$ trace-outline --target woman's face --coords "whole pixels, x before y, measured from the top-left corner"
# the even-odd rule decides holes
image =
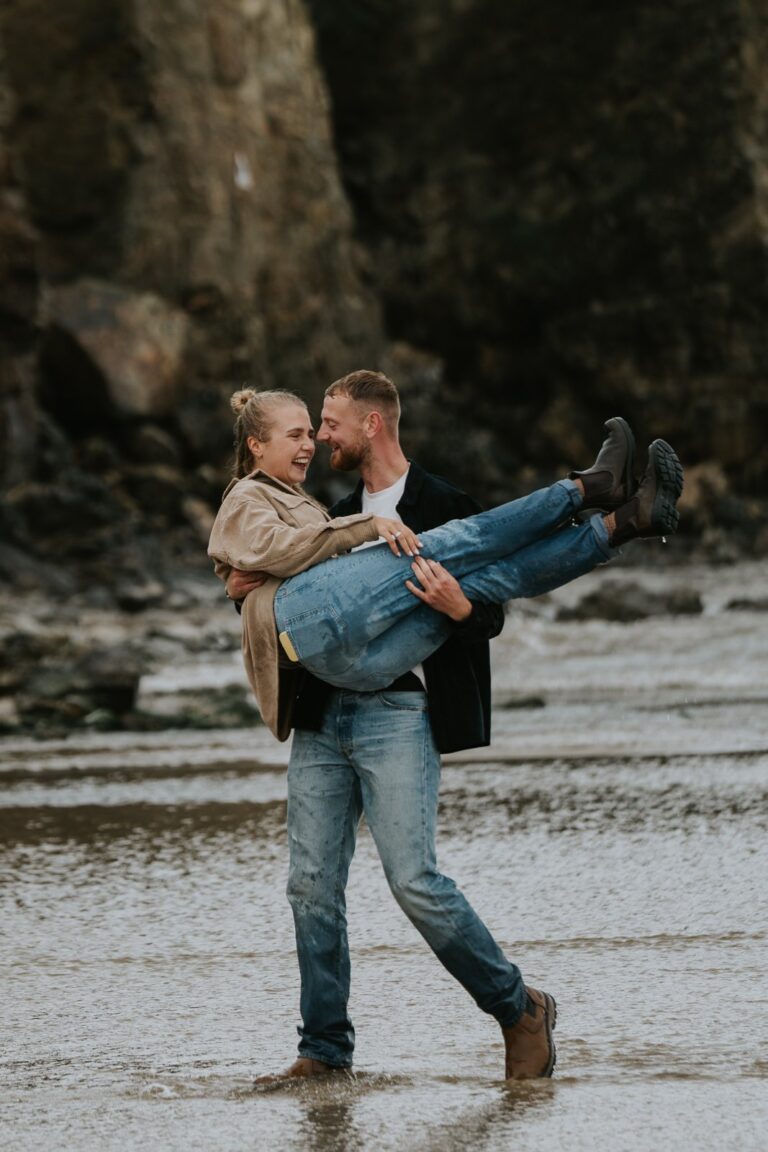
[[[290,485],[304,483],[309,465],[315,452],[315,434],[306,408],[299,403],[287,402],[274,408],[269,441],[259,441],[254,437],[248,437],[248,445],[253,457],[254,466],[261,469],[280,481]]]

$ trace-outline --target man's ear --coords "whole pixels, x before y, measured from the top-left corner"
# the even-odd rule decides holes
[[[366,437],[371,439],[380,432],[383,426],[383,421],[380,413],[376,411],[371,411],[366,416],[363,423],[363,430]]]

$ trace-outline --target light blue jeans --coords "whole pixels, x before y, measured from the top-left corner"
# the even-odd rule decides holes
[[[451,635],[451,620],[420,602],[404,585],[412,575],[410,557],[396,557],[385,544],[325,561],[283,582],[276,593],[274,609],[278,633],[286,631],[303,666],[332,686],[376,692],[432,654]],[[423,557],[437,559],[456,577],[469,599],[499,603],[515,598],[537,596],[573,580],[613,556],[603,518],[598,514],[577,528],[567,523],[583,502],[574,481],[566,480],[478,515],[454,521],[420,534]]]
[[[453,881],[437,871],[435,841],[440,765],[429,722],[424,692],[358,693],[339,689],[331,694],[321,732],[295,731],[288,772],[288,830],[290,849],[288,896],[293,911],[301,979],[300,1054],[338,1067],[352,1064],[355,1033],[347,1009],[350,981],[345,889],[361,813],[365,815],[394,898],[446,968],[484,1009],[505,1027],[514,1025],[524,1008],[525,990],[521,972],[507,958]]]

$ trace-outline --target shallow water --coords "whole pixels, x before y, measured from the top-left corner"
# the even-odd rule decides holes
[[[35,1149],[276,1149],[354,1152],[364,1149],[656,1149],[660,1147],[764,1149],[768,1130],[766,1031],[766,826],[768,822],[768,621],[763,613],[717,613],[626,627],[511,618],[494,654],[498,703],[531,693],[528,707],[498,708],[493,748],[448,759],[443,780],[440,841],[442,867],[456,878],[530,981],[553,991],[559,1002],[557,1070],[552,1082],[505,1087],[498,1031],[441,969],[389,897],[369,834],[362,832],[348,890],[358,1068],[354,1079],[253,1092],[252,1076],[293,1059],[298,991],[290,914],[285,900],[284,765],[286,753],[259,730],[251,732],[83,736],[55,742],[0,741],[0,957],[4,1024],[0,1060],[0,1146],[23,1152]]]

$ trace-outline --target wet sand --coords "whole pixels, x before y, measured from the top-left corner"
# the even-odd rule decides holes
[[[288,752],[259,729],[225,732],[86,734],[56,741],[0,740],[0,941],[4,1034],[0,1063],[0,1147],[30,1149],[285,1149],[289,1150],[622,1148],[763,1149],[768,1126],[765,982],[768,785],[768,613],[723,610],[734,591],[764,592],[766,565],[675,571],[657,579],[693,581],[705,597],[705,614],[621,626],[600,621],[557,623],[549,613],[514,612],[494,649],[496,708],[493,747],[446,759],[439,844],[442,867],[457,879],[529,980],[554,992],[559,1002],[557,1070],[552,1082],[504,1086],[499,1032],[442,970],[391,900],[368,832],[362,832],[348,891],[357,1053],[355,1079],[253,1092],[251,1077],[293,1059],[298,992],[290,915],[285,899],[284,764]],[[175,668],[176,678],[204,676],[204,659],[197,670]]]

